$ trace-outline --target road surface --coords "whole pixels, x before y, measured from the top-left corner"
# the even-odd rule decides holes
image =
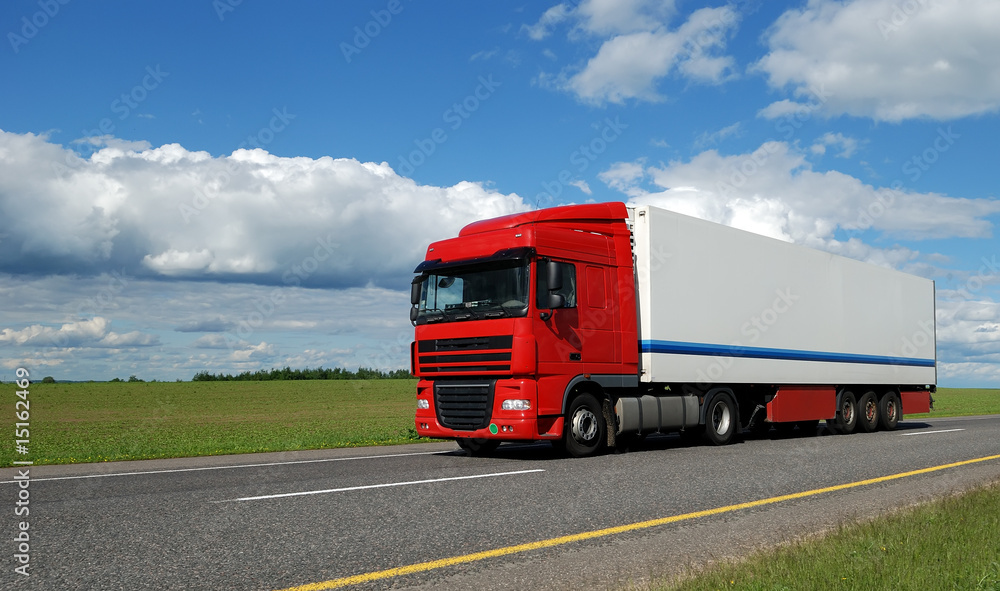
[[[846,436],[826,435],[749,437],[732,446],[687,445],[675,436],[650,436],[639,450],[583,459],[562,458],[547,444],[502,446],[492,458],[467,458],[452,443],[30,468],[30,513],[26,518],[13,515],[20,488],[17,469],[0,470],[0,496],[10,508],[0,511],[0,539],[7,540],[0,589],[317,589],[326,588],[527,589],[616,588],[790,540],[1000,479],[1000,415],[902,422],[896,431]],[[30,523],[29,578],[15,573],[19,521]]]

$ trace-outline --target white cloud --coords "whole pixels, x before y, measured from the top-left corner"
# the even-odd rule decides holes
[[[713,132],[704,132],[695,139],[694,146],[697,149],[702,149],[708,146],[715,145],[729,137],[739,137],[742,132],[742,123],[738,122]]]
[[[829,115],[847,114],[894,122],[923,117],[945,120],[1000,110],[1000,39],[996,26],[1000,19],[1000,4],[993,0],[966,0],[962,2],[917,1],[902,3],[895,0],[811,0],[802,8],[792,9],[782,14],[764,37],[770,51],[753,68],[764,73],[773,87],[790,90],[795,97],[821,96],[823,112]],[[780,101],[766,108],[760,115],[771,118],[788,113],[791,101]]]
[[[362,163],[352,159],[281,158],[262,150],[239,150],[228,156],[215,157],[203,152],[191,152],[176,144],[152,148],[147,144],[103,138],[96,151],[86,159],[37,135],[0,132],[0,216],[5,222],[4,248],[0,253],[0,270],[11,272],[93,273],[126,267],[136,274],[182,278],[211,278],[275,284],[358,285],[396,279],[409,273],[422,256],[428,242],[453,235],[467,222],[529,209],[516,194],[505,195],[468,181],[449,187],[422,186],[394,172],[386,163]]]
[[[601,104],[607,102],[622,103],[627,99],[658,101],[663,99],[657,88],[658,81],[674,70],[683,77],[699,82],[718,83],[731,73],[734,63],[731,57],[716,54],[724,49],[728,35],[739,20],[731,7],[699,9],[675,31],[659,28],[652,31],[641,31],[615,36],[604,42],[598,52],[580,71],[566,80],[563,86],[574,93],[583,101]]]
[[[788,116],[805,111],[806,112],[813,110],[811,104],[801,103],[785,99],[777,101],[758,111],[757,116],[766,119],[776,119]]]
[[[559,4],[550,8],[542,15],[537,23],[533,25],[522,25],[521,31],[526,34],[532,39],[538,41],[545,39],[551,32],[551,28],[567,19],[571,10],[566,4]]]
[[[639,31],[651,31],[657,29],[675,13],[675,0],[585,0],[579,4],[577,12],[580,22],[580,27],[589,33],[599,35],[616,35],[632,33]]]
[[[561,4],[548,10],[535,26],[525,28],[533,39],[539,40],[550,34],[552,26],[565,20],[574,20],[577,26],[568,33],[571,40],[581,40],[589,43],[595,37],[603,40],[596,54],[584,64],[566,68],[556,75],[542,74],[538,79],[542,84],[571,92],[582,101],[595,104],[622,103],[629,99],[659,101],[663,99],[658,88],[660,80],[672,73],[686,80],[700,83],[717,84],[735,75],[735,61],[725,53],[727,41],[741,18],[734,6],[698,9],[676,28],[670,28],[670,21],[675,15],[674,3],[645,0],[586,0],[573,10]]]
[[[469,61],[471,62],[479,60],[487,61],[492,58],[499,54],[500,50],[499,48],[494,48],[490,50],[483,50],[476,53],[469,57]]]
[[[231,359],[236,362],[242,362],[269,359],[277,355],[278,351],[275,346],[262,341],[258,344],[235,350],[231,354]]]
[[[837,147],[840,151],[835,156],[845,158],[850,158],[859,147],[859,143],[857,139],[846,136],[841,133],[837,133],[827,132],[810,148],[812,152],[820,155],[825,154],[827,147]]]
[[[646,167],[643,162],[617,163],[598,177],[609,186],[624,193],[637,203],[651,204],[712,221],[882,264],[901,266],[916,255],[913,251],[900,247],[877,249],[864,244],[859,239],[837,240],[834,233],[839,229],[855,233],[869,228],[887,237],[909,238],[990,237],[993,225],[989,217],[1000,214],[1000,201],[985,199],[962,199],[934,193],[922,193],[869,185],[854,177],[835,171],[815,172],[801,150],[782,142],[768,142],[752,153],[725,156],[714,150],[702,152],[686,162],[678,161],[663,165]],[[639,183],[648,177],[656,189],[645,189]]]
[[[58,327],[36,324],[17,330],[7,328],[0,332],[0,344],[36,347],[98,347],[103,348],[156,346],[160,342],[156,336],[135,331],[123,334],[110,331],[111,321],[103,317],[95,317],[90,319],[66,323]]]
[[[637,185],[642,181],[646,174],[645,169],[645,160],[641,159],[634,162],[619,162],[615,163],[608,169],[598,174],[599,179],[613,189],[617,190],[630,196],[637,196],[644,193]]]
[[[587,195],[592,195],[592,191],[587,182],[583,180],[578,180],[572,181],[569,184],[576,187],[580,190]]]

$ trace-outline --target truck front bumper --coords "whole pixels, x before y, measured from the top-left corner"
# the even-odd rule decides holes
[[[441,419],[437,407],[434,382],[430,380],[421,380],[417,387],[418,406],[415,418],[415,425],[418,435],[425,437],[448,439],[468,438],[522,441],[552,440],[561,438],[563,429],[563,417],[540,417],[536,415],[537,403],[536,386],[533,380],[512,378],[514,379],[497,379],[491,387],[492,402],[488,414],[478,427],[470,429],[458,429],[447,426],[447,421]],[[518,410],[504,407],[506,401],[516,401],[518,405],[527,405],[528,409]]]

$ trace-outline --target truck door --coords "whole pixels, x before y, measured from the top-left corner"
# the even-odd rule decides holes
[[[534,332],[537,344],[539,380],[546,381],[546,376],[560,377],[564,383],[571,377],[584,372],[584,340],[581,335],[577,280],[578,276],[576,263],[565,261],[556,261],[560,271],[562,287],[554,293],[562,295],[565,301],[564,307],[553,310],[547,310],[548,287],[544,263],[540,262],[536,266],[536,307],[542,313],[534,315]],[[556,407],[553,414],[561,413],[561,409]],[[541,318],[550,312],[551,316],[546,319]],[[561,391],[559,403],[561,406]]]

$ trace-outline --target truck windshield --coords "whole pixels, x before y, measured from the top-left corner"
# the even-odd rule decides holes
[[[436,270],[427,273],[423,279],[416,323],[421,324],[479,319],[526,316],[529,290],[529,269],[527,260],[513,260],[481,265]]]

